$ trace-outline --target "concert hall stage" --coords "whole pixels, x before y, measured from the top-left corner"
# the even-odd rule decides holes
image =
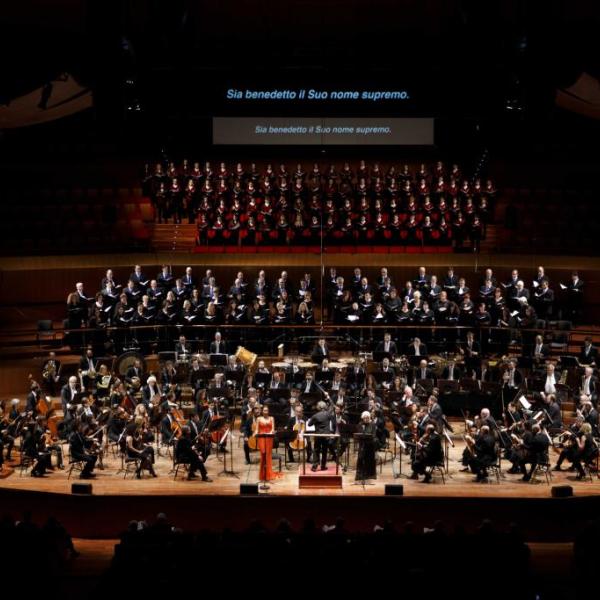
[[[206,464],[213,483],[205,483],[199,480],[188,481],[181,477],[173,481],[170,458],[160,456],[156,467],[159,477],[136,480],[116,473],[121,460],[111,457],[105,461],[106,470],[96,470],[91,496],[71,495],[71,484],[80,482],[77,476],[67,479],[67,471],[56,471],[41,479],[19,474],[19,467],[11,476],[0,480],[0,504],[3,513],[21,514],[24,509],[31,509],[38,521],[53,514],[76,536],[89,538],[116,537],[131,519],[153,520],[158,512],[166,512],[175,524],[189,530],[232,528],[239,531],[255,518],[272,527],[284,516],[297,527],[307,518],[313,518],[320,525],[334,522],[337,517],[343,516],[352,529],[367,530],[389,518],[399,526],[408,520],[420,527],[430,526],[438,519],[473,530],[487,517],[502,528],[512,523],[518,523],[527,541],[570,542],[577,530],[596,515],[600,507],[600,481],[593,473],[593,481],[577,482],[571,472],[555,473],[550,487],[542,475],[536,483],[521,483],[519,475],[505,475],[498,484],[492,477],[487,484],[473,483],[473,474],[461,472],[462,442],[458,442],[450,452],[449,474],[444,485],[438,475],[430,485],[408,479],[410,468],[407,456],[403,458],[401,477],[394,478],[390,462],[385,464],[374,485],[354,485],[354,471],[350,470],[343,477],[343,489],[298,489],[298,463],[291,464],[280,479],[271,483],[268,491],[256,496],[240,496],[239,484],[258,483],[258,464],[245,465],[241,448],[234,447],[234,467],[237,477],[219,474],[223,463],[213,454]],[[551,498],[551,485],[566,485],[573,486],[574,497],[565,499]],[[384,484],[403,484],[404,497],[384,496]]]

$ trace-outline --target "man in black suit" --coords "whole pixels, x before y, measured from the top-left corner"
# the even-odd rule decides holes
[[[595,407],[596,406],[597,400],[598,380],[593,374],[593,368],[586,365],[582,379],[581,392],[590,398]]]
[[[308,427],[314,426],[316,434],[329,434],[333,432],[335,427],[332,414],[327,409],[326,402],[320,401],[317,405],[318,412],[313,415],[307,422]],[[320,466],[323,471],[327,469],[326,464],[329,445],[329,438],[323,437],[316,437],[313,455],[313,462],[311,470],[316,471],[319,466],[319,457],[320,459]]]
[[[425,429],[425,438],[422,443],[421,447],[417,448],[415,459],[412,464],[412,471],[411,479],[417,480],[420,474],[425,474],[424,483],[429,483],[432,475],[426,472],[426,467],[433,466],[443,463],[444,455],[442,446],[441,437],[435,430],[434,424],[428,424]]]
[[[480,428],[479,434],[475,442],[474,450],[475,452],[469,463],[470,468],[476,475],[476,482],[486,482],[488,475],[487,468],[496,463],[496,440],[488,425],[485,425]]]
[[[413,282],[415,289],[422,291],[426,289],[429,285],[430,277],[427,275],[425,267],[419,267],[417,276]]]
[[[464,357],[466,371],[468,375],[472,374],[477,368],[479,364],[481,355],[481,348],[479,342],[475,341],[473,332],[468,330],[466,341],[460,346],[459,351]]]
[[[92,346],[88,346],[85,355],[80,359],[79,368],[83,373],[83,385],[87,390],[95,379],[95,375],[98,371],[99,366],[95,358],[94,358]]]
[[[542,319],[547,319],[551,317],[553,313],[554,297],[554,291],[549,288],[549,284],[547,279],[543,279],[540,285],[534,290],[533,299],[533,304],[539,317]]]
[[[136,376],[141,382],[144,378],[144,375],[141,360],[139,359],[135,359],[134,364],[128,368],[125,377],[125,381],[130,385],[132,380]]]
[[[194,450],[192,442],[190,429],[187,425],[182,427],[182,435],[177,442],[176,447],[176,458],[177,462],[185,463],[189,465],[188,480],[194,479],[197,470],[199,470],[201,475],[202,481],[208,482],[212,481],[208,476],[206,468],[204,464],[204,459],[199,453]]]
[[[421,343],[421,340],[416,336],[413,341],[409,345],[407,349],[407,354],[410,356],[427,356],[428,354],[426,345]]]
[[[42,396],[42,391],[39,385],[35,380],[31,380],[30,391],[27,396],[26,401],[26,405],[25,409],[27,413],[30,413],[35,416],[37,412],[37,405]]]
[[[172,274],[170,266],[164,264],[160,273],[158,274],[156,279],[159,287],[161,287],[165,293],[172,288],[174,282],[174,278]]]
[[[351,368],[348,368],[346,374],[346,383],[350,391],[354,391],[361,390],[364,386],[366,377],[364,368],[361,367],[360,359],[357,359]]]
[[[509,368],[505,372],[503,377],[503,381],[509,389],[516,389],[520,387],[523,381],[523,377],[521,372],[516,369],[516,361],[512,360],[509,363]]]
[[[455,275],[453,267],[449,267],[446,275],[443,280],[442,284],[443,288],[447,293],[449,298],[454,299],[456,294],[456,290],[458,285],[459,278]]]
[[[566,285],[561,284],[561,288],[566,292],[566,301],[564,318],[577,322],[581,316],[583,304],[584,281],[579,278],[578,272],[574,271],[572,274],[570,283]]]
[[[596,347],[592,345],[592,340],[591,336],[586,336],[583,346],[578,357],[579,362],[583,365],[595,366],[598,352]]]
[[[84,463],[84,466],[80,475],[80,478],[85,479],[93,478],[95,476],[93,472],[98,456],[87,452],[86,441],[82,431],[82,424],[79,422],[75,422],[73,426],[73,431],[69,437],[70,457],[70,462],[75,462],[80,461]]]
[[[376,348],[376,352],[381,353],[387,353],[392,359],[396,356],[397,352],[397,347],[395,342],[391,340],[391,336],[387,331],[384,335],[383,341],[379,342]]]
[[[454,360],[449,360],[447,365],[444,369],[442,375],[442,379],[456,381],[462,378],[462,373],[459,367],[457,367]]]
[[[422,359],[419,364],[419,366],[414,369],[414,378],[413,383],[419,380],[430,380],[434,381],[435,379],[434,373],[428,367],[428,363],[426,359]]]
[[[525,451],[524,457],[521,462],[521,469],[524,474],[522,479],[526,482],[530,480],[536,468],[539,463],[548,463],[549,459],[548,454],[549,440],[546,434],[542,432],[540,425],[536,423],[532,426],[531,435],[523,434],[523,444]],[[529,472],[526,471],[526,463],[531,465]]]
[[[532,348],[532,356],[535,360],[539,362],[543,362],[550,354],[550,349],[548,345],[544,343],[542,335],[537,335],[534,344]]]
[[[189,358],[191,351],[191,346],[183,335],[180,335],[175,345],[175,352],[177,359],[181,358]]]
[[[299,384],[299,387],[301,394],[313,394],[319,391],[316,384],[314,380],[314,375],[312,371],[307,371],[305,377],[304,381]]]
[[[226,342],[223,340],[220,331],[215,333],[214,341],[210,345],[210,354],[227,354]]]
[[[44,363],[42,367],[42,377],[47,390],[51,395],[55,395],[56,385],[58,384],[60,377],[61,362],[56,359],[56,355],[53,351],[49,353],[48,359]]]
[[[145,290],[149,283],[149,278],[145,276],[140,265],[135,265],[134,270],[129,276],[129,280],[132,281],[138,290]]]
[[[311,357],[313,361],[319,365],[321,365],[323,360],[330,358],[330,354],[324,338],[320,338],[317,343],[312,352]]]
[[[188,266],[185,270],[185,274],[181,278],[183,284],[186,288],[190,295],[192,291],[195,287],[195,284],[192,272],[192,268]]]
[[[79,397],[80,391],[77,384],[77,377],[71,376],[68,381],[68,383],[63,386],[61,390],[61,399],[63,414],[67,416],[68,410],[67,405],[72,405],[78,401]]]
[[[563,428],[562,417],[561,411],[554,394],[547,394],[542,393],[543,404],[543,408],[545,411],[543,422],[550,434],[557,434],[561,432]]]

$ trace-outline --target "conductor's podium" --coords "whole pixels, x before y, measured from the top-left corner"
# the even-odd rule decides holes
[[[328,467],[323,472],[320,468],[313,472],[309,467],[307,469],[305,451],[303,455],[302,467],[299,474],[299,489],[341,489],[343,485],[342,475],[340,474],[339,463]],[[334,440],[339,439],[339,434],[326,434],[304,433],[304,437],[311,438],[321,438],[325,437]]]

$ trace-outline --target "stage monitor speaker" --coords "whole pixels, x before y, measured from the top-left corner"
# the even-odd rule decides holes
[[[399,484],[386,484],[385,487],[385,495],[388,496],[403,496],[404,488],[403,490],[403,485]]]
[[[71,489],[72,494],[88,495],[92,495],[92,483],[73,483]]]
[[[240,484],[240,495],[258,495],[258,484]]]
[[[554,498],[565,498],[573,496],[573,487],[569,485],[558,485],[551,488],[551,496]]]

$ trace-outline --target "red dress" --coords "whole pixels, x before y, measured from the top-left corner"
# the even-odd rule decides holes
[[[259,479],[262,481],[268,481],[274,479],[275,475],[272,468],[272,460],[273,438],[272,436],[259,438],[257,440],[260,453]],[[258,434],[270,433],[273,429],[273,417],[269,417],[269,422],[265,423],[262,417],[258,421]]]

